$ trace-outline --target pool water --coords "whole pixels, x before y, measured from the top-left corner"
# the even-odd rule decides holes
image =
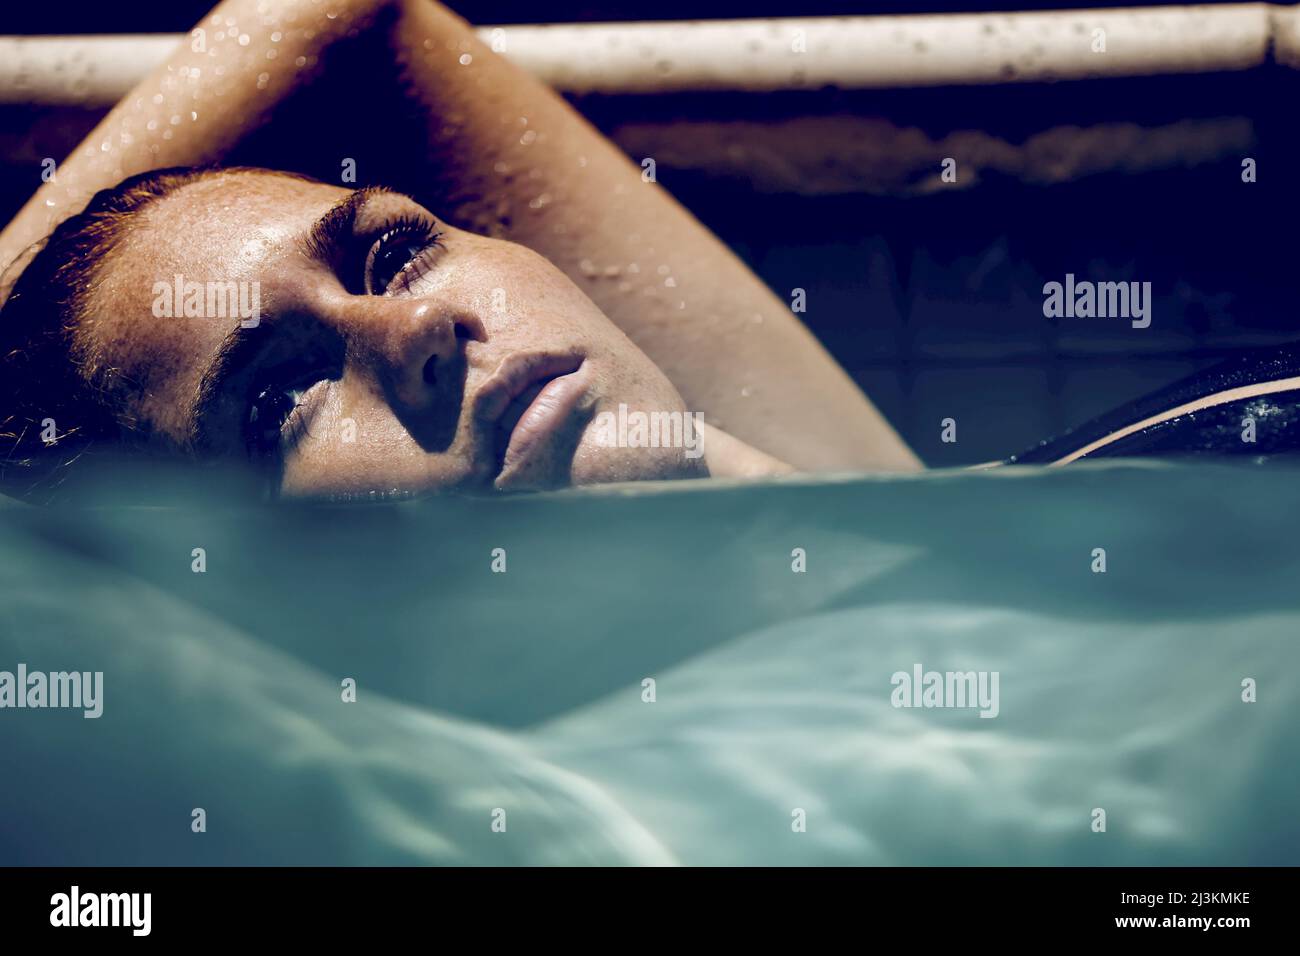
[[[743,864],[1294,864],[1300,861],[1300,592],[1297,474],[1292,468],[1121,462],[1053,470],[940,471],[917,477],[652,485],[492,500],[438,499],[346,507],[251,507],[213,499],[167,508],[0,509],[0,670],[103,672],[102,717],[49,709],[0,709],[0,864],[355,864],[534,863]],[[892,679],[914,670],[997,673],[1000,701],[990,720],[971,707],[895,707]],[[191,829],[201,807],[207,831]]]

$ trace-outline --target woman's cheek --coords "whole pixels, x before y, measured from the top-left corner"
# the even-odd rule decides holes
[[[280,495],[287,497],[387,494],[394,492],[420,493],[461,486],[472,479],[472,464],[458,442],[444,452],[423,449],[395,417],[383,410],[349,409],[345,412],[319,417],[303,440],[286,456]]]

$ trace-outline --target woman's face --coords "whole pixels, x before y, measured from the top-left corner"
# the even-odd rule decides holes
[[[523,247],[450,228],[406,196],[381,190],[351,191],[270,174],[236,173],[210,175],[146,206],[106,261],[77,334],[90,376],[105,376],[126,417],[141,422],[152,443],[205,459],[252,459],[288,495],[398,494],[436,489],[529,489],[621,480],[702,476],[705,465],[679,448],[617,447],[594,422],[605,411],[683,412],[682,400],[660,371],[554,265]]]

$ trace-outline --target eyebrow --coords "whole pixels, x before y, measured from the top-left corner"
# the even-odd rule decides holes
[[[227,384],[245,368],[249,366],[269,343],[269,323],[260,320],[256,327],[247,329],[238,324],[224,337],[211,361],[201,376],[189,419],[190,442],[197,449],[202,450],[210,444],[212,436],[210,431],[217,407],[226,396]]]
[[[298,244],[300,252],[310,258],[329,263],[334,262],[340,250],[352,235],[358,212],[372,199],[381,195],[399,195],[389,188],[381,186],[368,186],[354,191],[336,203],[315,222]]]

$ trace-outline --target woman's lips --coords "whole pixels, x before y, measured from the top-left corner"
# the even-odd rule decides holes
[[[491,428],[495,439],[496,459],[500,466],[494,482],[498,489],[554,483],[545,479],[550,472],[568,468],[567,456],[558,454],[559,439],[571,436],[567,427],[573,420],[587,393],[589,383],[584,356],[576,353],[516,353],[507,357],[480,391],[477,407],[478,418]],[[556,461],[546,461],[546,453],[556,451]]]
[[[498,488],[509,488],[533,461],[555,447],[558,440],[572,421],[588,387],[585,366],[580,366],[576,371],[552,378],[542,384],[531,387],[508,409],[498,432],[505,441],[501,470],[494,482]]]

